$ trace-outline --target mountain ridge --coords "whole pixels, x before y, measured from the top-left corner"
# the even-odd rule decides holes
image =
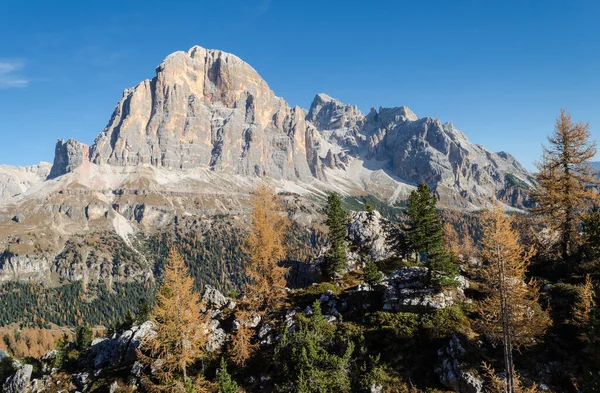
[[[532,203],[527,193],[534,183],[528,171],[507,153],[495,153],[473,143],[449,122],[443,123],[435,118],[418,116],[406,107],[372,109],[365,115],[356,106],[344,103],[323,93],[317,94],[309,110],[291,106],[275,94],[255,70],[235,55],[196,46],[185,52],[181,51],[169,55],[156,69],[156,76],[125,90],[106,126],[90,147],[73,139],[57,141],[54,163],[43,176],[34,177],[0,198],[0,250],[10,248],[17,254],[0,264],[0,280],[36,277],[81,277],[80,272],[93,268],[105,272],[108,256],[95,256],[96,260],[72,262],[68,267],[58,257],[76,238],[82,255],[89,255],[95,243],[109,235],[119,237],[125,245],[135,251],[138,239],[183,225],[192,228],[200,222],[222,214],[244,222],[249,206],[249,194],[257,185],[266,183],[288,197],[292,217],[304,226],[320,224],[319,201],[330,191],[359,197],[370,194],[391,205],[402,202],[420,181],[426,181],[436,194],[443,208],[473,210],[488,206],[497,197],[509,208],[522,209]],[[110,275],[94,274],[99,279],[112,279]]]

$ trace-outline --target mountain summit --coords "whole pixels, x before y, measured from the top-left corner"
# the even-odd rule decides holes
[[[420,118],[406,107],[372,109],[366,116],[356,106],[346,104],[323,93],[317,94],[307,113],[298,107],[293,108],[275,94],[252,67],[234,55],[217,50],[210,50],[195,46],[186,52],[180,51],[169,55],[157,68],[155,77],[125,91],[108,124],[89,149],[77,145],[77,141],[59,142],[52,178],[70,171],[87,161],[99,166],[166,168],[176,170],[203,168],[219,173],[306,182],[344,183],[344,191],[361,190],[376,194],[390,202],[406,196],[406,192],[396,193],[398,187],[409,188],[424,180],[436,191],[443,206],[458,208],[476,208],[484,205],[494,198],[499,198],[516,208],[527,204],[527,195],[522,191],[533,184],[528,173],[510,154],[489,152],[484,147],[470,143],[466,136],[449,124],[430,117]]]
[[[58,140],[52,169],[41,167],[17,169],[0,165],[0,250],[9,247],[20,255],[0,260],[0,281],[18,278],[49,280],[56,276],[94,281],[99,279],[122,280],[141,279],[149,274],[143,262],[126,269],[114,265],[113,247],[120,242],[135,249],[136,239],[175,226],[193,226],[219,215],[243,216],[248,208],[248,193],[263,181],[289,196],[300,221],[312,222],[317,211],[309,205],[329,191],[334,190],[348,196],[373,195],[390,205],[405,199],[420,181],[427,182],[439,198],[441,207],[473,210],[488,205],[495,197],[516,209],[529,205],[528,190],[533,184],[528,172],[509,154],[492,152],[471,142],[451,124],[429,117],[419,117],[406,107],[372,109],[365,115],[356,106],[347,104],[322,93],[316,95],[308,111],[290,105],[276,95],[252,67],[233,54],[196,47],[171,54],[158,67],[154,77],[124,91],[106,127],[90,147],[74,140]],[[70,252],[80,256],[78,265],[68,258]],[[104,252],[93,246],[99,242],[106,245]]]

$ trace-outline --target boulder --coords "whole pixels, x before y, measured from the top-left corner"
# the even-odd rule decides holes
[[[228,305],[229,301],[220,291],[207,284],[205,287],[205,290],[202,299],[205,304],[209,309],[216,310],[221,309]]]
[[[435,372],[440,376],[440,383],[456,392],[463,393],[483,393],[483,379],[473,371],[469,369],[468,365],[464,362],[466,351],[463,346],[460,339],[455,335],[446,346],[438,351],[438,355],[440,358],[440,364],[435,368]]]
[[[111,367],[122,366],[132,364],[136,359],[136,350],[141,347],[144,340],[152,337],[155,333],[155,326],[153,322],[148,321],[139,326],[134,326],[117,337],[109,339],[95,340],[91,348],[91,356],[94,368]]]
[[[426,311],[430,311],[451,306],[465,299],[463,288],[467,286],[469,282],[457,277],[458,287],[454,287],[440,288],[430,283],[427,276],[429,269],[425,267],[404,267],[392,273],[387,280],[382,281],[385,288],[383,298],[384,310],[391,311],[411,311],[415,312]]]
[[[7,379],[4,385],[4,393],[27,393],[29,383],[30,383],[33,370],[33,365],[25,365],[11,376],[7,378]]]
[[[212,353],[222,348],[225,344],[227,337],[225,330],[221,328],[220,321],[213,319],[209,327],[208,340],[206,346],[207,351]]]

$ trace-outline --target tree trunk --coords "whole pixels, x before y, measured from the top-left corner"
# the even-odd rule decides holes
[[[499,266],[499,289],[501,312],[501,319],[503,334],[503,342],[504,358],[506,378],[506,393],[515,393],[514,372],[510,326],[509,306],[507,299],[506,279],[504,261],[501,257],[499,247],[497,250],[497,255]]]

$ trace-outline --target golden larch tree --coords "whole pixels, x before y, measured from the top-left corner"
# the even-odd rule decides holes
[[[486,297],[477,304],[477,309],[481,317],[479,325],[484,334],[496,342],[502,343],[504,351],[504,362],[506,374],[506,392],[515,393],[517,384],[514,374],[512,351],[521,347],[534,344],[534,338],[544,333],[550,322],[548,313],[542,310],[538,303],[538,287],[525,283],[525,273],[533,252],[525,250],[520,242],[518,234],[513,228],[513,219],[505,214],[497,203],[491,211],[485,212],[482,217],[483,231],[481,256],[483,264],[478,272]]]
[[[566,260],[575,248],[579,234],[578,227],[581,223],[584,215],[589,209],[592,203],[597,197],[597,193],[591,186],[599,183],[590,164],[592,158],[597,154],[596,143],[590,140],[589,123],[574,124],[571,115],[563,109],[556,121],[554,132],[548,138],[548,145],[543,147],[543,156],[541,162],[536,164],[538,171],[536,175],[538,186],[533,195],[537,204],[533,211],[541,216],[550,229],[558,231],[560,236],[561,257]]]
[[[284,259],[286,252],[284,241],[286,231],[289,226],[289,220],[281,214],[281,207],[280,202],[272,189],[264,185],[258,187],[252,195],[252,207],[251,218],[252,222],[246,240],[245,250],[249,257],[244,270],[250,281],[247,288],[248,301],[258,310],[272,305],[274,301],[285,295],[287,268],[280,266],[280,262]]]
[[[142,346],[143,351],[138,351],[138,355],[143,364],[153,369],[152,376],[143,378],[144,385],[151,392],[186,392],[186,385],[191,382],[187,373],[188,367],[200,358],[204,354],[208,331],[208,316],[201,312],[200,296],[194,289],[194,283],[182,257],[175,249],[171,248],[168,257],[163,277],[163,282],[157,294],[156,304],[151,312],[150,319],[155,325],[155,334],[147,337]],[[197,380],[197,386],[201,386],[204,380],[201,375]]]
[[[280,265],[286,254],[284,240],[286,231],[289,226],[289,220],[281,214],[281,206],[279,200],[271,188],[261,185],[252,194],[252,201],[251,224],[245,243],[244,249],[248,256],[248,260],[245,267],[245,272],[249,280],[246,291],[246,298],[240,305],[235,315],[240,325],[233,337],[229,349],[230,358],[238,365],[244,365],[251,356],[256,347],[252,344],[253,332],[248,326],[253,314],[263,315],[278,300],[285,296],[286,276],[288,269]]]

